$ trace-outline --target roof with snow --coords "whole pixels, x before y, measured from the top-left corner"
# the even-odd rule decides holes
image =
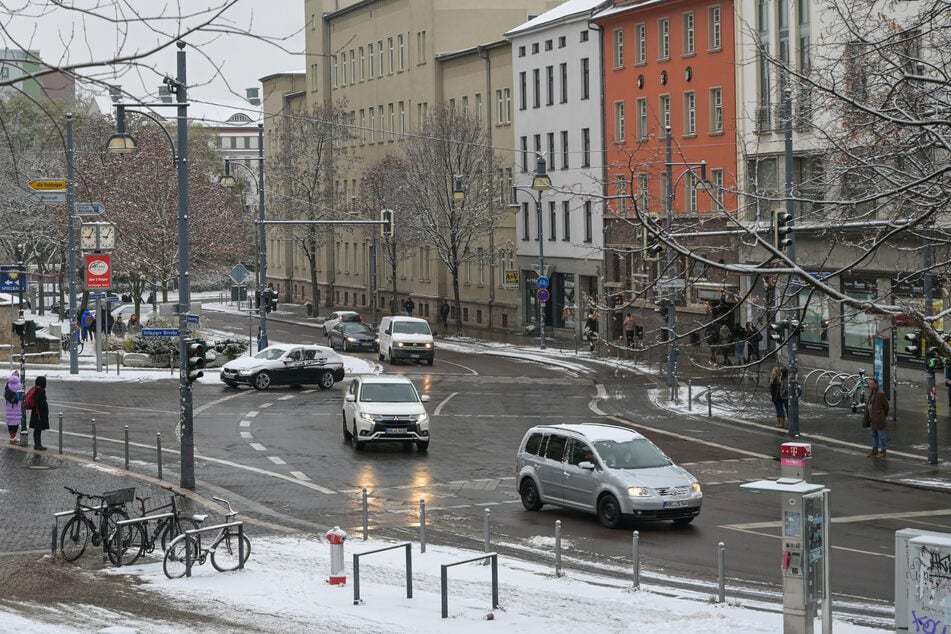
[[[568,0],[558,6],[518,26],[505,33],[506,37],[519,35],[548,26],[554,23],[568,21],[589,15],[603,5],[610,5],[612,0]]]

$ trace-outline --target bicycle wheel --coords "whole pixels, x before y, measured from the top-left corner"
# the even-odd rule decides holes
[[[110,560],[114,565],[118,565],[121,556],[121,566],[130,565],[136,562],[145,550],[147,539],[146,530],[142,524],[127,525],[123,529],[123,545],[118,544],[118,529],[114,530],[110,535],[107,551]]]
[[[190,518],[180,517],[177,523],[173,519],[165,522],[164,530],[161,533],[161,545],[163,550],[167,550],[168,544],[185,531],[191,530],[199,528],[199,524],[194,519]]]
[[[180,536],[171,542],[165,552],[163,564],[163,569],[166,576],[171,579],[180,578],[186,574],[186,540],[185,536]],[[193,566],[199,563],[193,559]]]
[[[60,550],[64,560],[70,562],[77,560],[84,553],[87,544],[94,529],[89,521],[83,516],[73,516],[65,525],[61,533],[60,542]]]
[[[215,569],[221,572],[231,571],[239,568],[239,541],[237,532],[227,531],[211,549],[211,562]],[[246,563],[250,555],[251,549],[251,545],[247,536],[242,533],[241,540],[243,543],[243,560],[241,564]]]
[[[104,525],[102,526],[103,534],[94,533],[93,538],[93,544],[97,546],[104,540],[104,549],[108,554],[113,544],[110,543],[113,535],[117,534],[117,522],[129,519],[128,515],[124,509],[120,507],[109,507],[101,512],[105,513],[104,520]],[[128,548],[134,532],[126,529],[123,533],[124,548]],[[113,559],[110,552],[110,560]]]
[[[836,407],[841,403],[843,396],[843,392],[841,384],[835,383],[831,383],[824,392],[824,400],[827,405],[831,407]]]

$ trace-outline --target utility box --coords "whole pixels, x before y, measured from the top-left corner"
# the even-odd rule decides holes
[[[922,536],[942,538],[951,537],[951,534],[912,528],[906,528],[895,532],[895,630],[909,630],[909,595],[918,573],[919,560],[915,549],[910,544],[911,540]]]
[[[811,469],[812,457],[811,444],[807,443],[790,442],[781,444],[781,479],[793,481],[793,480],[808,481],[811,477]]]
[[[925,535],[911,539],[908,543],[911,559],[908,574],[907,622],[910,630],[919,631],[940,631],[942,624],[948,622],[948,614],[951,603],[951,587],[947,584],[951,564],[951,535],[943,536]]]

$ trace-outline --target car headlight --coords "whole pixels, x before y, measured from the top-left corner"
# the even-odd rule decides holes
[[[432,348],[433,347],[432,343],[428,343],[428,341],[425,345],[425,348],[428,349]]]
[[[428,418],[428,414],[426,413],[421,413],[423,414],[419,414],[416,418],[416,422],[419,423],[425,422]]]
[[[629,487],[628,490],[628,494],[632,497],[641,497],[653,495],[650,489],[646,487]]]
[[[356,342],[356,338],[347,336],[346,340],[349,342]]]
[[[401,347],[400,348],[404,346],[404,343],[402,342],[397,342],[397,347]]]
[[[701,493],[702,491],[701,484],[698,482],[694,482],[691,486],[692,492],[695,493]]]
[[[239,377],[240,376],[250,376],[255,371],[251,369],[239,369],[237,373]]]
[[[379,415],[366,413],[361,413],[361,418],[369,422],[373,423],[377,421],[380,417]]]

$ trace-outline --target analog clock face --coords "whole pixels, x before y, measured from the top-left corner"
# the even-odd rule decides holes
[[[80,245],[82,249],[96,249],[96,226],[92,224],[85,224],[81,226],[80,233]]]
[[[100,248],[113,248],[115,244],[115,226],[111,224],[103,224],[99,226],[99,244]]]

